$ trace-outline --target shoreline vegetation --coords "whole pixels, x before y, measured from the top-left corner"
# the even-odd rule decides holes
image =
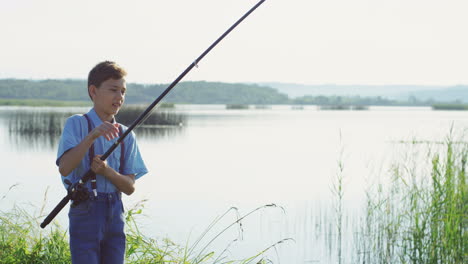
[[[468,104],[464,90],[449,91],[451,98],[460,98],[451,100],[443,97],[432,99],[421,99],[411,95],[405,99],[392,99],[382,96],[332,95],[323,96],[317,90],[315,95],[306,95],[295,97],[283,93],[279,90],[266,85],[239,83],[232,83],[197,81],[186,81],[179,83],[175,89],[165,97],[164,102],[175,104],[219,104],[240,106],[245,105],[254,106],[281,105],[314,105],[333,110],[345,110],[358,107],[365,108],[371,106],[432,106],[434,110],[468,110]],[[86,89],[86,82],[82,80],[62,80],[58,79],[42,80],[0,79],[0,105],[51,106],[87,106],[91,105]],[[156,98],[167,88],[167,84],[147,84],[127,83],[128,91],[126,98],[126,104],[132,105],[136,104],[145,105],[150,103]]]
[[[85,101],[65,101],[61,100],[43,99],[8,99],[0,98],[0,106],[18,106],[41,107],[72,107],[76,106],[81,107],[92,106],[92,102],[90,100],[89,102]]]
[[[155,238],[146,236],[140,231],[137,221],[138,215],[142,214],[145,200],[138,203],[131,208],[126,210],[124,218],[126,223],[126,243],[125,262],[129,264],[153,263],[158,264],[172,263],[199,264],[211,263],[215,264],[228,263],[236,263],[241,264],[254,263],[261,264],[272,263],[269,259],[265,257],[265,253],[292,239],[284,238],[262,249],[252,256],[247,256],[240,260],[229,260],[227,255],[231,242],[223,252],[214,252],[210,248],[217,238],[229,230],[235,228],[239,228],[239,236],[243,236],[242,221],[253,214],[266,209],[282,208],[274,204],[269,204],[258,207],[243,215],[239,214],[238,209],[234,207],[230,208],[223,214],[215,218],[202,234],[192,244],[188,240],[185,247],[175,243],[168,238]],[[0,264],[47,264],[51,263],[58,264],[71,264],[71,259],[68,240],[68,232],[55,221],[46,229],[39,229],[39,223],[45,216],[42,208],[38,216],[34,216],[25,208],[17,206],[8,211],[0,211],[0,231],[2,235],[0,241]],[[237,216],[219,232],[212,229],[223,219],[233,215]],[[236,238],[233,242],[240,239]]]
[[[16,143],[32,146],[46,142],[54,149],[56,148],[65,122],[68,117],[78,113],[83,115],[87,110],[86,108],[73,110],[69,107],[64,108],[63,111],[57,111],[48,107],[40,111],[21,107],[8,110],[8,134],[14,134],[19,139]],[[187,115],[176,111],[170,111],[174,106],[170,104],[161,104],[161,111],[154,111],[134,129],[140,136],[153,138],[158,136],[173,135],[181,132],[188,121]],[[145,106],[125,105],[119,112],[116,117],[119,123],[130,126],[143,111],[146,107]]]
[[[465,104],[455,103],[453,104],[436,104],[432,105],[432,109],[435,110],[453,110],[457,111],[464,110],[468,110],[468,104]]]
[[[92,107],[92,102],[82,101],[69,101],[46,99],[8,99],[0,98],[0,106],[14,106],[37,107]],[[334,104],[327,104],[323,105],[317,105],[319,110],[347,110],[362,111],[369,110],[369,107],[375,105],[366,105]],[[453,103],[444,103],[429,105],[434,111],[468,111],[468,104],[463,104],[457,102]],[[247,104],[226,104],[225,108],[229,110],[238,110],[255,109],[266,110],[271,109],[271,105],[267,104],[257,104],[253,105]],[[169,103],[163,102],[158,105],[159,108],[168,109],[174,109],[177,107],[177,103]],[[314,104],[292,104],[292,110],[303,110],[305,105],[316,105]],[[146,104],[126,104],[127,106],[135,108],[144,107]],[[411,105],[400,104],[402,105],[387,105],[390,106],[404,106],[411,107],[415,105]],[[415,106],[425,106],[423,105],[417,105]],[[386,105],[378,105],[381,106],[388,106]]]
[[[356,263],[465,263],[468,250],[468,195],[468,186],[466,182],[468,163],[468,142],[455,139],[454,131],[450,131],[443,143],[437,142],[403,142],[402,146],[405,152],[399,159],[395,160],[387,174],[366,190],[365,212],[357,222],[353,229],[357,230],[354,243],[357,249],[354,258]],[[340,213],[337,218],[346,217],[346,213]],[[463,131],[460,139],[464,139]]]

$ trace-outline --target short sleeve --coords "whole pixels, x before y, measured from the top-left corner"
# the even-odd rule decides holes
[[[76,115],[69,117],[66,121],[59,143],[56,164],[58,166],[61,157],[69,150],[73,148],[79,144],[82,136],[81,133],[80,115]]]
[[[137,143],[135,135],[132,130],[127,139],[128,140],[124,140],[125,148],[125,162],[122,173],[126,175],[134,174],[136,179],[140,178],[148,172],[145,164],[141,156]]]

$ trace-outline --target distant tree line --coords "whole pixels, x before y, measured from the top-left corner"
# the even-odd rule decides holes
[[[336,106],[340,105],[355,106],[417,106],[428,106],[432,105],[437,102],[432,99],[424,100],[419,100],[413,97],[411,97],[405,101],[390,99],[379,96],[370,97],[352,96],[322,96],[305,96],[296,98],[292,100],[293,104],[315,105]]]
[[[295,98],[294,100],[296,104],[302,104],[325,105],[391,105],[396,103],[396,101],[380,97],[381,96],[373,97],[347,96],[302,96],[304,97]]]
[[[287,95],[283,94],[272,88],[253,84],[229,83],[197,81],[195,82],[181,82],[168,94],[164,101],[174,103],[211,104],[280,104],[287,103],[289,99]],[[5,99],[43,99],[73,101],[85,101],[89,100],[86,81],[82,80],[31,80],[9,79],[0,79],[0,98]],[[133,104],[151,102],[167,88],[168,84],[156,84],[146,85],[131,83],[127,85],[128,90],[125,102]]]
[[[305,96],[294,98],[290,98],[286,95],[270,87],[253,84],[194,81],[180,82],[163,101],[170,103],[209,104],[252,104],[259,105],[266,104],[337,105],[432,105],[437,102],[433,100],[418,100],[413,97],[404,102],[381,97],[339,96]],[[0,99],[35,99],[69,101],[89,101],[87,90],[87,84],[85,80],[68,79],[64,80],[35,80],[13,79],[0,79]],[[168,84],[156,84],[144,85],[130,82],[127,86],[128,90],[125,103],[134,104],[151,102],[165,90]]]
[[[0,98],[7,99],[47,99],[54,100],[77,101],[84,101],[89,99],[86,89],[86,82],[82,80],[33,80],[11,79],[2,79],[0,82]]]

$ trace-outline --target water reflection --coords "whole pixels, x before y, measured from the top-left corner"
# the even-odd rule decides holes
[[[79,112],[50,110],[28,109],[12,109],[6,110],[2,109],[0,112],[0,119],[4,119],[1,126],[6,126],[6,130],[8,135],[8,143],[15,148],[39,150],[43,148],[56,149],[66,119],[70,116]],[[135,131],[139,138],[149,138],[151,139],[171,137],[180,133],[187,122],[187,118],[185,114],[168,111],[153,112]],[[129,111],[124,110],[116,117],[119,122],[128,126],[143,112],[136,109],[132,109]],[[83,114],[88,111],[82,111]]]
[[[186,113],[173,111],[173,109],[158,109],[157,111],[153,111],[135,130],[135,132],[138,136],[138,138],[145,138],[153,140],[167,139],[168,137],[172,137],[183,131],[184,126],[186,126],[188,117]],[[126,106],[120,110],[116,118],[119,122],[129,127],[146,109],[146,106]]]

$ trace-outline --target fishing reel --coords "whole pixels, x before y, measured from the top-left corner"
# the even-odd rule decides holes
[[[70,189],[72,186],[71,182],[67,179],[64,180],[64,181],[68,186],[68,192],[71,193],[71,198],[72,202],[71,206],[74,207],[78,205],[80,203],[89,199],[89,193],[86,187],[82,184],[78,184],[72,189]]]

